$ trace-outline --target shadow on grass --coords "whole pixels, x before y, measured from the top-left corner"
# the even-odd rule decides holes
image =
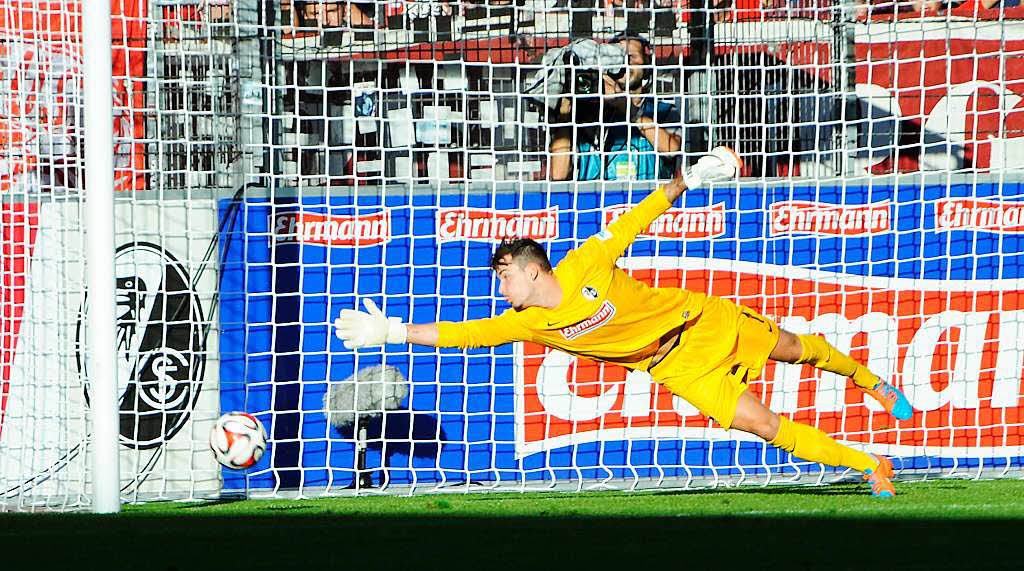
[[[892,500],[851,501],[846,497],[867,496],[867,486],[856,482],[819,486],[745,487],[682,491],[568,493],[437,496],[424,503],[402,504],[403,513],[374,513],[379,504],[354,498],[345,507],[360,510],[353,513],[324,513],[324,504],[280,502],[235,506],[237,497],[161,510],[137,509],[121,516],[62,515],[0,517],[0,553],[4,554],[5,569],[36,569],[43,557],[57,558],[75,569],[139,569],[143,571],[177,571],[212,568],[277,569],[512,569],[527,571],[622,568],[739,569],[989,569],[1024,568],[1021,546],[1024,519],[986,517],[998,499],[984,495],[973,500],[987,510],[964,516],[956,506],[962,491],[978,487],[966,481],[931,481],[921,491],[938,491],[942,511],[904,518],[901,509],[914,507],[914,483],[898,485],[907,494]],[[629,503],[642,495],[666,497],[673,510],[643,517],[644,502]],[[685,496],[715,500],[715,515],[700,515],[700,502],[682,501]],[[592,500],[614,503],[618,515],[596,514]],[[468,514],[455,504],[473,502],[477,515]],[[557,505],[568,497],[580,500],[569,509]],[[787,511],[787,495],[804,511]],[[518,502],[542,503],[533,512]],[[843,513],[855,505],[857,517]],[[223,505],[227,509],[209,510],[196,509]],[[403,500],[392,497],[389,510]],[[492,509],[475,503],[493,501]],[[62,557],[61,550],[68,550],[74,557]],[[817,495],[823,502],[806,501]],[[863,505],[880,507],[863,511]]]
[[[140,569],[154,571],[234,567],[247,569],[324,568],[477,569],[515,569],[526,570],[637,567],[661,564],[693,569],[776,568],[887,569],[1012,568],[1024,561],[1019,552],[1021,520],[907,519],[804,517],[636,517],[476,517],[424,514],[413,517],[382,517],[366,514],[338,516],[294,513],[278,516],[270,514],[190,517],[138,514],[128,517],[72,517],[20,518],[16,530],[0,528],[0,543],[9,569],[18,569],[58,546],[74,545],[74,569]]]

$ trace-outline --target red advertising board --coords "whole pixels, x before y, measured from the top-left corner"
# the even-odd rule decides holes
[[[330,215],[299,211],[280,213],[273,216],[271,221],[275,239],[280,243],[293,242],[331,246],[364,246],[388,243],[392,237],[392,221],[390,211],[386,209],[373,214],[349,216],[345,215]]]
[[[528,238],[538,240],[546,240],[557,238],[559,234],[558,207],[543,210],[523,211],[506,211],[482,208],[445,208],[438,211],[437,236],[440,241],[455,240],[473,240],[500,241],[507,238]]]
[[[943,449],[943,455],[976,455],[987,449],[1000,454],[1024,445],[1024,436],[1017,421],[1024,411],[1020,401],[1024,352],[1019,350],[1024,332],[1024,292],[1018,280],[936,282],[837,275],[824,272],[699,259],[684,271],[678,260],[666,258],[630,258],[622,260],[635,277],[647,283],[712,293],[755,308],[796,333],[823,333],[838,347],[902,387],[916,410],[912,420],[897,422],[845,379],[804,366],[770,364],[752,388],[772,409],[822,429],[841,440],[885,447],[889,453]],[[517,408],[517,450],[520,455],[582,442],[653,438],[718,437],[733,439],[744,435],[725,434],[692,407],[643,374],[631,373],[620,367],[583,361],[527,342],[520,347],[519,376],[523,389]]]
[[[867,119],[874,123],[871,136],[872,157],[865,166],[875,173],[974,168],[984,170],[1024,165],[1024,56],[1024,22],[1012,21],[981,25],[961,21],[948,23],[903,22],[891,25],[875,24],[858,26],[856,53],[860,64],[857,69],[858,94],[863,109],[873,108],[872,113],[862,118],[862,143],[867,135]],[[886,120],[893,120],[892,127],[885,126]]]

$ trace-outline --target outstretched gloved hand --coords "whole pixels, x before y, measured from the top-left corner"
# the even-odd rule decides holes
[[[698,188],[708,182],[714,182],[728,180],[737,176],[743,167],[743,162],[733,150],[724,146],[714,147],[708,154],[703,156],[691,167],[683,170],[683,180],[688,188]]]
[[[350,309],[343,309],[334,323],[336,336],[344,342],[344,346],[348,349],[354,349],[372,346],[378,346],[390,343],[405,343],[407,339],[407,328],[399,317],[386,317],[371,299],[365,298],[363,302],[366,312]]]

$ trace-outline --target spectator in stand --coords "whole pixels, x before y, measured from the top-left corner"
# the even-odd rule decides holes
[[[564,125],[552,129],[549,146],[549,177],[553,180],[578,180],[667,179],[673,176],[675,168],[675,155],[681,149],[681,137],[676,133],[681,121],[679,111],[669,103],[656,101],[650,94],[653,81],[653,52],[651,44],[643,37],[620,35],[610,43],[620,47],[628,58],[623,73],[602,73],[600,80],[600,103],[588,108],[581,97],[563,97],[557,111],[557,121]]]
[[[363,3],[332,1],[313,1],[293,0],[296,26],[303,27],[312,25],[322,28],[339,28],[343,27],[362,28],[370,28],[374,26],[373,14],[375,5],[371,3]]]

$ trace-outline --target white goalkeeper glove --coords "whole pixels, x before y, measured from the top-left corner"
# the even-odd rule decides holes
[[[711,150],[709,154],[703,156],[691,167],[683,170],[683,180],[688,188],[697,188],[708,182],[727,180],[736,177],[739,173],[743,166],[742,161],[730,147],[718,146]]]
[[[388,344],[398,344],[407,342],[407,327],[398,317],[387,317],[370,298],[364,298],[363,304],[367,312],[350,309],[343,309],[334,323],[336,336],[343,341],[346,348],[351,349]]]

